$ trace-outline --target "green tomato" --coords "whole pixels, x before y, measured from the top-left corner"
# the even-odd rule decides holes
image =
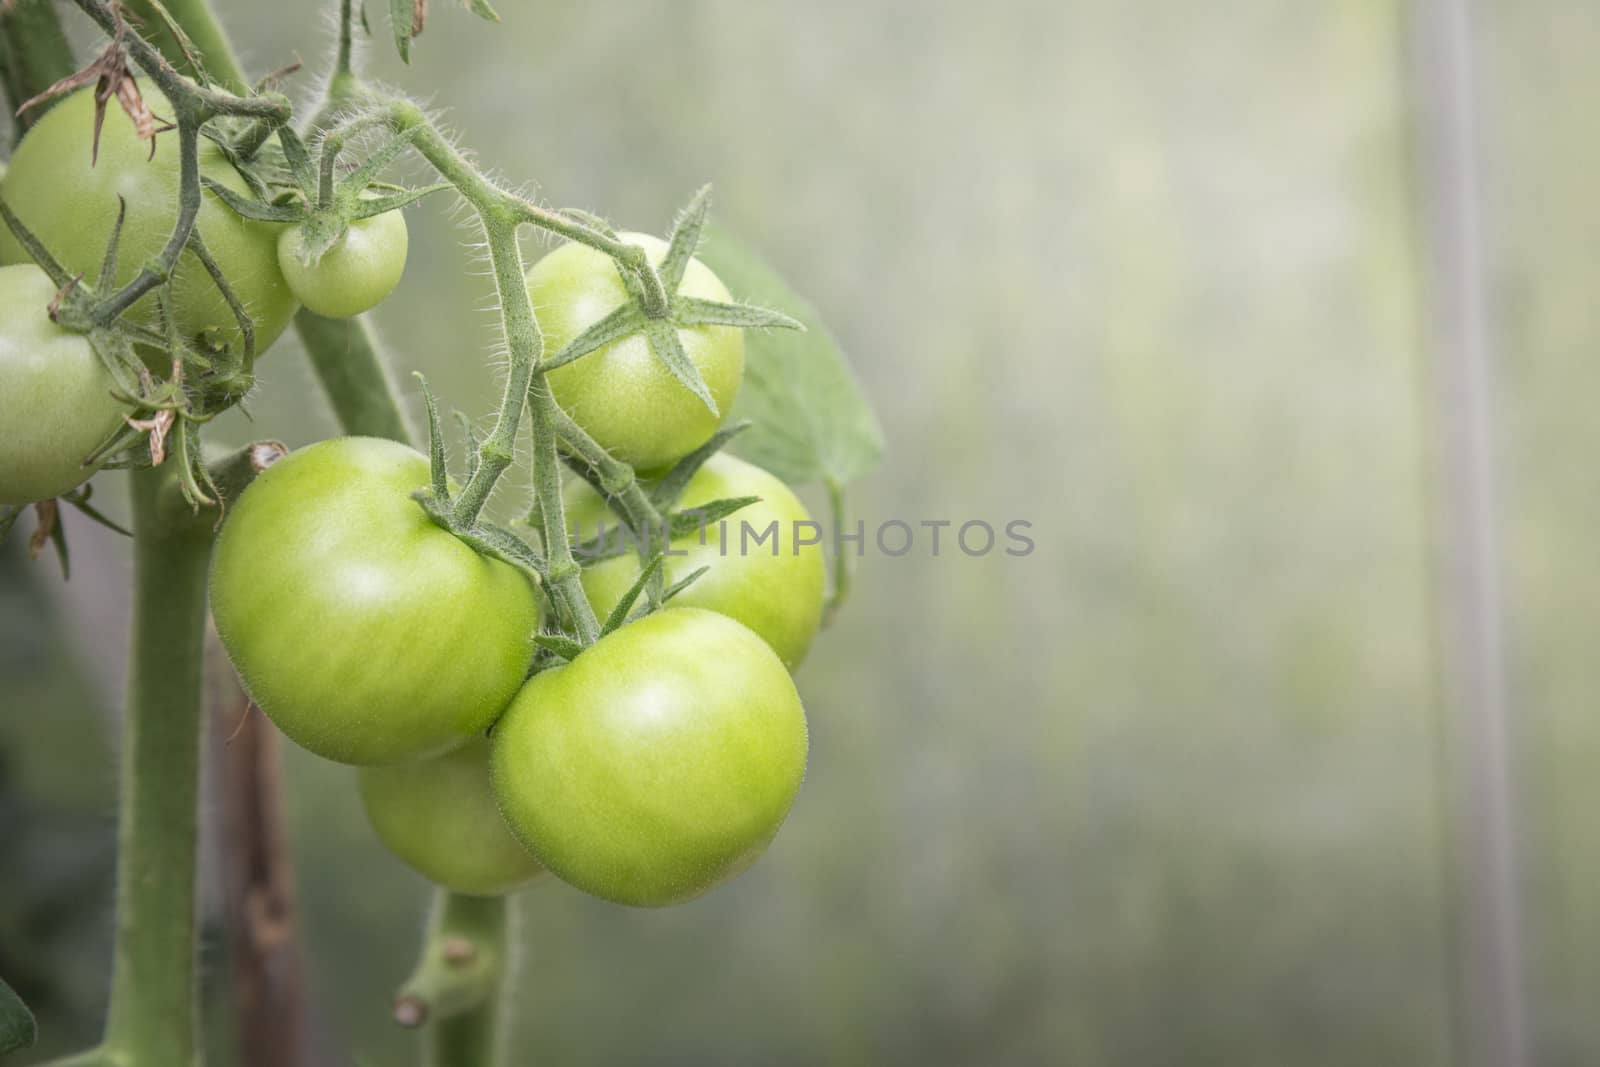
[[[360,790],[366,812],[380,840],[402,860],[435,883],[459,894],[489,896],[507,893],[528,883],[543,873],[543,868],[511,833],[498,810],[491,784],[488,741],[477,737],[457,749],[438,758],[392,767],[365,767],[359,771]]]
[[[410,494],[429,483],[429,461],[405,445],[374,438],[338,438],[297,450],[260,475],[229,511],[216,545],[211,577],[211,604],[219,635],[249,694],[287,736],[324,758],[361,765],[395,764],[442,754],[485,730],[519,689],[531,660],[531,636],[539,624],[535,592],[518,570],[482,556],[432,521]]]
[[[603,347],[547,374],[555,401],[610,453],[642,470],[658,470],[707,441],[721,421],[658,360],[643,334],[634,334]],[[545,351],[553,355],[578,335],[630,299],[614,262],[607,255],[579,243],[568,243],[540,259],[527,274],[528,289],[544,338]],[[724,326],[704,326],[677,331],[686,354],[698,369],[722,413],[728,412],[741,382],[744,365],[744,342],[741,330]],[[679,293],[716,301],[730,301],[728,289],[699,259],[690,260]],[[669,246],[646,234],[622,233],[620,240],[644,247],[652,263],[660,264]]]
[[[599,898],[636,906],[660,906],[691,900],[738,874],[757,859],[776,835],[802,785],[808,736],[802,703],[782,662],[754,633],[725,616],[695,608],[670,608],[625,625],[581,653],[570,663],[530,678],[493,731],[491,764],[495,791],[508,824],[546,868],[565,881]]]
[[[111,395],[114,381],[84,335],[64,329],[50,319],[47,309],[57,289],[42,269],[29,263],[0,267],[0,505],[18,505],[59,496],[86,481],[94,473],[81,462],[116,430],[129,408]]]
[[[299,226],[287,228],[278,236],[277,251],[279,266],[292,292],[307,309],[328,318],[349,318],[377,306],[394,291],[404,271],[408,246],[408,229],[401,211],[395,210],[352,222],[343,237],[315,263],[306,263],[302,235]]]
[[[125,199],[127,212],[119,244],[117,284],[124,284],[165,247],[176,221],[180,157],[176,132],[158,135],[153,160],[149,142],[140,140],[114,100],[109,103],[99,145],[98,163],[91,164],[95,92],[86,88],[60,101],[29,131],[17,149],[0,189],[11,208],[70,272],[82,272],[91,283],[97,280],[118,211],[118,195]],[[210,192],[205,190],[196,228],[236,295],[252,317],[258,354],[266,349],[289,323],[296,303],[278,267],[276,243],[281,225],[243,220]],[[184,253],[176,267],[173,302],[178,330],[186,337],[205,335],[212,344],[238,346],[243,342],[236,319],[205,268],[192,253]],[[214,142],[200,139],[200,174],[243,196],[254,196]],[[6,228],[0,225],[0,263],[30,262],[29,257]],[[156,114],[171,117],[172,107],[152,85],[140,84],[145,101]],[[155,323],[155,298],[147,296],[136,306],[142,322]]]
[[[783,482],[765,470],[723,452],[709,459],[690,481],[675,508],[686,511],[720,499],[754,496],[762,498],[718,523],[704,525],[704,544],[699,531],[674,541],[664,563],[667,584],[704,566],[710,569],[672,600],[672,606],[699,607],[725,614],[746,625],[770,645],[791,671],[801,662],[820,626],[825,592],[825,562],[819,532],[802,503]],[[582,479],[572,478],[564,491],[568,527],[578,540],[589,540],[604,532],[608,544],[622,541],[623,527],[598,492]],[[604,618],[631,587],[640,571],[636,552],[586,564],[581,581],[597,612]],[[776,522],[776,535],[757,541]],[[814,538],[819,544],[801,544]]]

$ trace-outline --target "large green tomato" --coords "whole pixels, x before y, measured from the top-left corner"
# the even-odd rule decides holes
[[[517,692],[531,660],[531,636],[539,626],[535,593],[519,570],[483,557],[432,521],[410,494],[429,483],[428,460],[403,444],[372,438],[338,438],[295,451],[262,473],[228,513],[217,543],[211,578],[211,602],[218,633],[251,698],[289,737],[320,756],[356,765],[394,764],[441,754],[485,730]]]
[[[348,318],[370,310],[390,295],[402,279],[408,248],[408,228],[400,210],[393,210],[351,223],[342,238],[314,264],[305,263],[302,236],[299,226],[287,227],[278,238],[278,262],[288,285],[303,305],[315,313],[330,318]]]
[[[516,834],[556,876],[599,898],[636,906],[661,906],[693,899],[738,874],[758,858],[778,831],[803,783],[808,735],[801,701],[782,662],[753,632],[725,616],[695,608],[669,608],[624,626],[581,653],[570,663],[530,678],[491,734],[493,783],[503,813]]]
[[[91,166],[94,91],[85,89],[59,102],[30,130],[16,150],[0,189],[12,209],[68,270],[96,281],[117,215],[119,194],[126,200],[127,212],[119,246],[117,284],[125,283],[165,247],[176,221],[179,169],[177,133],[158,134],[153,160],[148,142],[140,140],[114,100],[109,105],[100,140],[98,162]],[[206,190],[196,225],[208,249],[253,319],[258,353],[265,350],[287,325],[297,305],[278,267],[276,244],[280,225],[243,220]],[[213,344],[241,345],[236,319],[202,264],[189,252],[179,260],[173,287],[177,326],[184,336],[206,335]],[[245,197],[254,195],[215,144],[200,139],[201,174]],[[0,264],[30,261],[6,227],[0,226]],[[148,81],[140,84],[145,100],[157,115],[171,118],[171,106]],[[155,322],[155,298],[146,295],[137,306],[145,322]]]
[[[405,862],[437,884],[458,893],[482,896],[503,894],[523,886],[543,873],[543,868],[509,831],[498,809],[491,786],[488,740],[478,738],[436,759],[389,767],[364,767],[359,772],[361,796],[369,818],[379,838]]]
[[[685,553],[664,558],[667,583],[704,566],[710,569],[670,602],[675,606],[694,606],[716,611],[740,621],[768,642],[791,670],[800,663],[820,625],[825,591],[825,564],[820,531],[796,496],[782,481],[761,468],[721,452],[709,460],[690,481],[675,508],[686,511],[720,499],[753,496],[762,498],[718,523],[705,523],[704,544],[699,531],[673,541],[671,551]],[[620,522],[589,483],[573,477],[565,489],[568,527],[580,541],[593,538],[603,530],[612,545],[623,539]],[[639,576],[638,554],[631,551],[623,556],[589,563],[584,568],[582,582],[597,612],[606,616]],[[776,533],[766,537],[774,523]]]
[[[115,384],[85,336],[60,327],[49,318],[47,309],[57,289],[42,269],[29,263],[0,267],[0,505],[17,505],[59,496],[82,484],[93,472],[81,462],[113,433],[129,409],[110,394]]]
[[[704,443],[721,423],[691,391],[681,384],[655,355],[642,334],[635,334],[603,347],[547,374],[554,398],[570,416],[612,454],[642,470],[658,470]],[[543,334],[546,353],[552,354],[630,299],[613,259],[585,245],[571,242],[542,257],[527,274],[528,290]],[[727,413],[739,388],[744,369],[744,342],[741,330],[725,326],[703,326],[677,331],[685,352],[701,374],[721,413]],[[709,268],[695,258],[687,266],[679,293],[724,303],[732,298],[726,288]],[[622,233],[619,239],[645,248],[651,262],[659,264],[669,246],[646,234]]]

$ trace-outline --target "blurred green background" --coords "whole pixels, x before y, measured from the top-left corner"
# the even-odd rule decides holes
[[[699,182],[715,182],[717,218],[760,248],[825,312],[879,409],[890,447],[883,467],[852,494],[864,519],[1031,519],[1038,550],[1026,556],[869,558],[851,605],[799,673],[814,740],[806,790],[774,849],[746,877],[700,901],[665,912],[630,912],[549,884],[523,896],[512,1063],[1444,1065],[1458,1062],[1452,882],[1432,602],[1432,412],[1423,335],[1411,92],[1403,10],[1387,1],[1081,0],[597,3],[503,0],[497,29],[440,3],[408,69],[398,65],[375,9],[374,70],[437,106],[488,167],[548,199],[659,232]],[[1480,4],[1502,456],[1529,999],[1538,1064],[1600,1063],[1600,841],[1588,815],[1600,799],[1600,657],[1594,656],[1596,488],[1600,215],[1592,180],[1600,6],[1570,0]],[[103,1004],[109,928],[114,711],[125,649],[126,548],[77,524],[74,582],[6,547],[0,566],[0,968],[40,1005],[47,1053],[92,1040]],[[413,960],[427,889],[367,831],[347,770],[293,752],[289,787],[321,1063],[409,1064],[415,1044],[387,1020],[387,997]],[[422,369],[453,406],[487,414],[497,397],[491,285],[460,216],[438,198],[411,213],[412,254],[401,292],[374,315],[398,373]],[[219,4],[253,71],[325,58],[325,4]],[[262,363],[254,426],[230,431],[303,443],[335,432],[291,336]]]

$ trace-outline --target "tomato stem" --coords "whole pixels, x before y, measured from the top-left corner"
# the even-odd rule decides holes
[[[457,894],[442,889],[437,892],[428,931],[415,969],[394,999],[395,1020],[408,1028],[429,1024],[430,1063],[435,1067],[480,1067],[493,1062],[499,1002],[506,968],[510,921],[509,904],[504,896],[480,897]]]
[[[184,515],[175,522],[166,501],[172,477],[170,469],[135,470],[131,476],[135,541],[135,583],[129,696],[123,726],[117,869],[117,915],[109,1012],[104,1040],[100,1048],[62,1062],[77,1065],[111,1063],[141,1067],[194,1061],[196,1036],[195,995],[196,809],[199,777],[202,668],[206,612],[206,579],[211,545],[209,523]]]
[[[339,422],[345,433],[385,438],[407,443],[415,441],[369,327],[362,318],[329,319],[302,308],[295,317],[295,328]]]

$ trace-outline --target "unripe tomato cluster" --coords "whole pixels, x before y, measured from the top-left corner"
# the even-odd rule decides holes
[[[531,674],[544,594],[517,569],[481,555],[434,522],[412,496],[429,483],[429,462],[408,446],[370,438],[340,438],[301,448],[264,472],[232,507],[217,542],[210,593],[218,631],[250,695],[287,735],[320,756],[360,766],[361,794],[377,834],[398,856],[439,884],[469,895],[506,892],[548,872],[594,896],[629,905],[660,906],[694,898],[746,869],[766,848],[786,817],[804,777],[807,742],[805,715],[791,675],[819,626],[824,589],[821,552],[813,545],[752,553],[719,552],[718,527],[678,540],[672,570],[711,569],[676,600],[607,634],[565,663]],[[705,442],[718,427],[700,400],[657,364],[641,338],[626,338],[568,365],[555,395],[606,449],[662,468]],[[534,266],[528,280],[549,346],[586,328],[627,299],[611,259],[567,246]],[[730,456],[716,456],[691,479],[679,507],[742,495],[761,498],[748,508],[752,525],[791,527],[808,517],[791,491],[767,472]],[[737,330],[696,327],[680,337],[726,411],[737,389],[744,354]],[[638,576],[640,564],[633,556],[593,561],[583,575],[583,586],[603,618]],[[608,514],[606,502],[580,482],[567,489],[577,539]],[[726,289],[695,260],[686,274],[703,291],[726,300]],[[604,397],[631,408],[630,420],[602,414]],[[660,242],[638,241],[659,258]]]
[[[463,894],[503,894],[548,872],[598,898],[653,907],[692,899],[739,873],[763,852],[785,819],[805,776],[807,720],[791,677],[820,625],[825,576],[819,547],[791,542],[807,514],[790,489],[766,471],[722,453],[690,478],[674,507],[688,511],[720,499],[759,498],[731,518],[672,542],[664,585],[706,568],[677,598],[620,626],[556,666],[536,659],[535,635],[554,614],[525,572],[481,553],[436,521],[415,497],[430,484],[430,461],[404,443],[348,436],[304,447],[267,469],[228,511],[215,547],[210,598],[218,632],[250,696],[287,736],[319,756],[360,767],[360,792],[377,835],[399,857],[441,885]],[[117,285],[162,250],[173,227],[180,171],[175,140],[140,141],[128,122],[107,121],[91,166],[92,93],[80,92],[56,105],[24,138],[0,184],[8,205],[67,271],[95,282],[123,199]],[[22,504],[70,493],[93,473],[83,462],[134,412],[86,336],[58,326],[47,312],[57,288],[5,228],[0,231],[0,505]],[[196,226],[233,293],[252,317],[258,351],[280,334],[299,304],[327,317],[359,314],[386,298],[402,275],[408,234],[397,209],[344,224],[330,247],[326,212],[301,225],[246,220],[207,190]],[[678,341],[714,400],[715,412],[672,374],[642,334],[623,337],[549,373],[550,394],[599,446],[649,479],[710,440],[737,393],[744,371],[744,336],[733,326],[679,326]],[[632,299],[611,257],[575,242],[545,255],[525,279],[548,352],[555,352]],[[179,259],[171,292],[172,320],[183,340],[214,350],[243,343],[236,315],[203,266],[188,253]],[[603,619],[641,576],[635,553],[587,560],[580,585]],[[575,480],[563,494],[575,542],[616,520],[598,492]],[[728,302],[729,291],[705,264],[691,258],[677,290],[684,297]],[[249,186],[213,143],[201,140],[201,173],[241,197]],[[779,544],[744,552],[743,526],[779,528]],[[669,246],[648,234],[620,234],[659,266]],[[140,301],[133,314],[153,326],[153,302]],[[168,103],[146,87],[151,109],[170,113]]]
[[[122,209],[115,285],[124,285],[165,247],[174,226],[180,178],[179,150],[174,135],[158,135],[153,147],[115,114],[100,126],[98,149],[93,148],[95,93],[85,89],[60,100],[26,134],[0,179],[0,193],[10,208],[68,272],[95,284]],[[45,313],[57,291],[7,226],[0,225],[0,350],[1,505],[23,504],[62,495],[82,484],[94,471],[82,462],[133,412],[127,402],[112,397],[113,382],[84,337],[56,326]],[[274,343],[301,303],[321,314],[342,318],[366,311],[390,295],[403,271],[407,246],[407,225],[397,209],[354,222],[319,260],[308,264],[301,253],[299,228],[244,219],[207,190],[195,225],[217,266],[251,319],[258,353]],[[172,281],[172,316],[181,337],[208,347],[240,349],[244,339],[235,314],[201,262],[188,252],[178,258]],[[239,195],[249,195],[249,186],[215,144],[202,137],[198,150],[202,177]],[[172,114],[171,106],[155,87],[143,85],[144,102],[157,114]],[[131,309],[134,320],[155,326],[154,302],[146,297]]]

